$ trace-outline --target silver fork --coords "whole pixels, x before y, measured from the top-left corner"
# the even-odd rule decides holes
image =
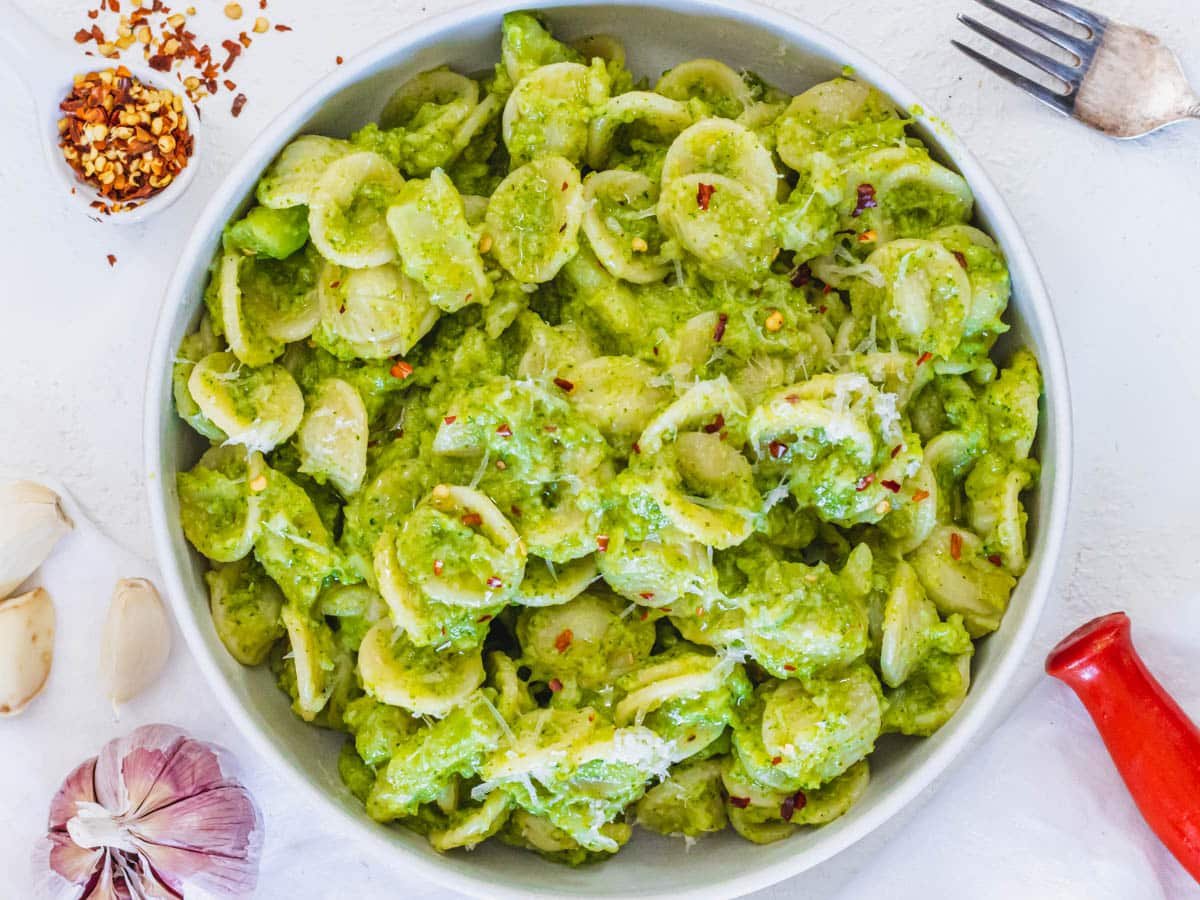
[[[1187,118],[1200,118],[1200,96],[1190,87],[1177,57],[1157,37],[1137,27],[1121,23],[1063,0],[1032,0],[1039,5],[1087,29],[1087,37],[1074,36],[994,0],[977,0],[982,6],[1010,20],[1073,55],[1075,64],[1063,63],[1027,46],[964,14],[956,17],[965,25],[1060,82],[1065,89],[1057,92],[1000,64],[957,40],[951,42],[966,55],[1057,111],[1117,138],[1134,138]]]

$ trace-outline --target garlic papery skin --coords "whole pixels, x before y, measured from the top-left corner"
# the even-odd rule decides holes
[[[8,596],[45,561],[59,540],[75,526],[62,508],[61,499],[54,491],[42,485],[27,480],[0,484],[0,599]]]
[[[151,684],[163,670],[170,652],[171,642],[171,628],[165,608],[155,587],[146,578],[122,579],[115,587],[103,630],[101,649],[101,678],[108,696],[115,705],[130,700]]]
[[[34,849],[33,860],[37,881],[36,896],[64,900],[127,900],[147,898],[249,898],[254,894],[263,840],[263,820],[251,796],[235,775],[231,756],[219,747],[193,739],[173,725],[147,725],[105,745],[98,756],[87,760],[69,774],[50,803],[47,831]]]
[[[20,713],[43,688],[51,670],[56,620],[51,596],[43,589],[39,588],[32,592],[0,602],[0,716],[11,716]]]

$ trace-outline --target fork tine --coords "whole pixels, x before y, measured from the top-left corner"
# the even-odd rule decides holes
[[[1032,2],[1089,28],[1096,34],[1103,31],[1109,20],[1104,16],[1063,0],[1032,0]]]
[[[1081,69],[1064,64],[1026,46],[1015,40],[964,14],[958,14],[957,19],[968,27],[1039,69],[1059,80],[1073,90],[1078,87],[1081,75]]]
[[[1000,77],[1025,91],[1041,102],[1061,113],[1069,116],[1073,114],[1074,104],[1072,96],[1057,93],[1018,73],[1009,69],[957,40],[950,41],[959,50]]]
[[[1077,38],[1007,6],[995,0],[975,0],[986,8],[1012,21],[1052,43],[1075,54],[1081,61],[1091,57],[1093,48],[1087,41]]]

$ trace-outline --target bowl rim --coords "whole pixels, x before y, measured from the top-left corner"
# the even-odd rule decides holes
[[[771,886],[828,860],[890,820],[947,770],[966,746],[983,735],[1031,643],[1053,583],[1066,530],[1073,446],[1070,395],[1064,354],[1051,303],[1036,262],[1003,198],[972,153],[903,83],[863,53],[798,16],[744,0],[642,0],[636,5],[685,14],[719,16],[767,31],[790,43],[814,46],[851,67],[856,77],[880,88],[925,126],[989,210],[991,227],[1005,250],[1010,269],[1023,273],[1022,316],[1036,323],[1043,345],[1039,358],[1048,406],[1054,408],[1054,441],[1043,444],[1041,464],[1054,467],[1054,482],[1038,526],[1039,559],[1029,593],[1027,607],[984,684],[972,684],[972,703],[954,716],[954,732],[853,825],[781,861],[749,869],[701,888],[670,891],[675,898],[733,897]],[[205,643],[172,546],[168,493],[160,470],[163,457],[163,410],[171,388],[165,373],[175,352],[170,339],[190,285],[188,274],[199,258],[207,258],[225,223],[221,212],[233,199],[243,197],[281,145],[334,95],[370,75],[384,62],[414,47],[449,38],[463,25],[518,9],[560,10],[623,5],[605,0],[479,0],[422,20],[377,42],[320,80],[286,107],[247,147],[239,162],[223,177],[192,229],[166,289],[149,362],[143,421],[144,459],[154,545],[175,619],[203,676],[242,735],[271,767],[285,772],[287,781],[352,833],[371,843],[383,859],[390,857],[437,884],[477,897],[563,896],[550,886],[510,888],[457,869],[450,861],[429,859],[390,842],[380,831],[337,804],[282,753],[273,740],[240,703]],[[617,899],[627,895],[598,893],[589,897]]]

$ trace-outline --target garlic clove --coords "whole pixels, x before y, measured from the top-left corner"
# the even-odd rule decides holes
[[[63,510],[60,497],[48,487],[29,481],[17,481],[0,485],[0,599],[6,597],[44,562],[60,538],[75,526]]]
[[[157,591],[147,579],[136,578],[119,581],[115,589],[103,630],[101,652],[101,676],[106,692],[114,704],[122,703],[136,696],[156,679],[164,667],[170,652],[171,630],[167,614]]]
[[[50,596],[44,589],[38,588],[32,592],[0,602],[0,717],[19,714],[42,689],[49,675],[52,661],[55,630],[55,612]]]

